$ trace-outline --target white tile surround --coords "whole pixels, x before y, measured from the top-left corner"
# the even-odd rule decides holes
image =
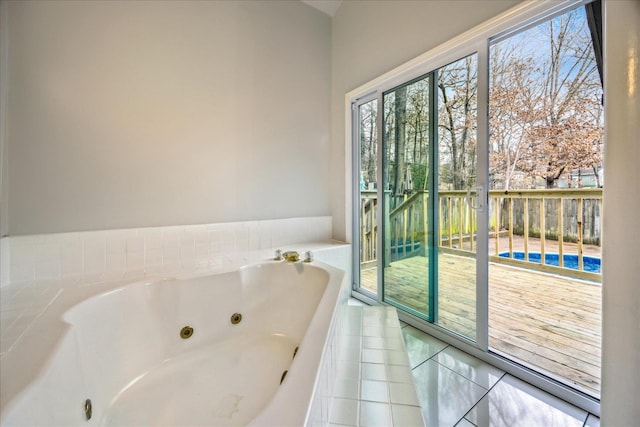
[[[425,423],[413,379],[410,361],[395,308],[387,306],[363,306],[342,305],[336,318],[319,375],[308,424],[310,426],[387,426],[420,427]]]
[[[322,242],[331,240],[332,217],[320,217],[178,226],[156,227],[2,237],[1,286],[45,280],[76,278],[83,281],[98,281],[153,274],[168,274],[203,267],[209,269],[234,267],[261,258],[263,251],[303,242]]]
[[[312,250],[315,259],[344,270],[351,264],[349,245],[330,241],[332,224],[330,216],[275,220],[184,226],[158,227],[8,237],[2,238],[2,276],[5,281],[0,289],[0,360],[12,349],[33,323],[56,299],[67,288],[81,286],[87,288],[87,292],[96,293],[109,284],[177,274],[215,273],[234,269],[242,265],[273,257],[274,249]]]

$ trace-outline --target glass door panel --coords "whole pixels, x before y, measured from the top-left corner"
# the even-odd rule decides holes
[[[476,337],[476,261],[477,215],[470,202],[475,196],[477,159],[476,140],[477,114],[477,54],[473,54],[437,70],[438,156],[438,200],[437,207],[439,227],[438,240],[438,311],[437,324],[475,341]]]
[[[426,320],[434,321],[434,286],[432,266],[435,254],[431,249],[434,235],[430,232],[431,223],[429,166],[432,135],[430,112],[431,78],[427,76],[383,94],[383,160],[383,216],[384,224],[383,285],[385,301]]]
[[[378,295],[378,276],[377,272],[378,254],[378,231],[377,218],[378,202],[377,197],[378,149],[377,126],[377,98],[359,105],[357,109],[357,119],[359,146],[359,188],[360,200],[358,217],[359,221],[359,233],[357,233],[360,248],[358,264],[360,290]]]
[[[603,92],[584,6],[578,7],[507,38],[495,41],[490,46],[490,138],[489,171],[491,187],[489,202],[489,346],[492,351],[595,397],[600,395],[601,303],[600,247],[602,223]]]

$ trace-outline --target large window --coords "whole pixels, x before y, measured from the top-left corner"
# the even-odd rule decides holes
[[[421,67],[408,66],[404,81],[398,73],[385,82],[362,88],[367,95],[354,102],[353,117],[355,152],[358,157],[354,207],[354,240],[361,248],[356,258],[354,290],[383,303],[394,304],[409,321],[450,338],[457,345],[483,351],[487,360],[507,366],[509,371],[593,412],[600,390],[600,310],[602,206],[603,92],[601,83],[599,17],[593,5],[580,2],[563,3],[528,5],[516,15],[497,19],[482,32],[457,39],[446,52],[426,53]]]

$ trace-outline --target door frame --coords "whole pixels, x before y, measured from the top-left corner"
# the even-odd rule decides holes
[[[371,92],[350,102],[348,110],[350,121],[348,125],[350,129],[350,141],[359,141],[360,135],[359,107],[374,100],[380,105],[378,92]],[[361,288],[360,265],[360,250],[352,250],[352,263],[353,267],[352,280],[352,288],[358,292],[358,297],[369,304],[373,303],[382,304],[380,288],[376,294]],[[351,171],[350,181],[351,185],[350,200],[348,206],[353,204],[355,200],[360,200],[360,188],[353,183],[359,182],[360,178],[361,158],[359,148],[361,144],[350,143],[351,164],[347,171]],[[360,246],[360,231],[361,227],[360,218],[360,208],[352,209],[350,237],[354,245]],[[376,178],[380,183],[382,154],[379,148],[377,155],[378,173]],[[376,127],[377,135],[380,135],[379,131],[382,122],[379,110],[376,119]],[[379,258],[381,255],[381,238],[376,243],[376,252]],[[376,209],[376,218],[379,218],[381,211],[381,203],[378,202]],[[381,192],[378,187],[376,194],[379,202],[381,199]],[[380,274],[380,263],[377,264],[378,274]]]
[[[589,2],[585,0],[567,0],[560,3],[552,2],[528,2],[520,4],[511,9],[401,65],[377,78],[345,94],[345,154],[347,171],[345,203],[346,225],[345,235],[351,237],[354,246],[358,240],[353,238],[358,222],[358,210],[354,209],[354,186],[353,173],[354,157],[359,154],[354,152],[352,103],[367,96],[380,99],[378,105],[382,105],[381,97],[384,92],[470,54],[478,52],[478,125],[477,184],[488,190],[488,82],[489,40],[509,35],[516,28],[520,30],[541,20]],[[600,415],[600,401],[506,358],[489,351],[488,338],[489,323],[488,318],[489,302],[488,275],[488,209],[478,213],[478,232],[476,268],[476,343],[448,331],[440,326],[399,312],[400,319],[428,333],[433,336],[585,410],[596,415]],[[353,296],[366,302],[382,304],[381,290],[375,299],[354,291]],[[379,150],[378,158],[380,171],[383,152]],[[383,112],[379,111],[378,120],[382,120]],[[485,207],[488,201],[488,191],[484,191],[486,196]],[[378,198],[383,189],[378,185]],[[382,124],[378,124],[379,139]],[[359,255],[354,255],[354,260],[359,259]],[[383,249],[379,245],[378,255]],[[378,275],[382,267],[379,262]],[[356,253],[359,246],[352,249]]]

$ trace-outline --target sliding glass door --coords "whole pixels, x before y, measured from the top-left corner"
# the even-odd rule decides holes
[[[476,124],[477,120],[477,54],[472,54],[382,94],[382,169],[381,173],[382,225],[383,229],[381,267],[382,300],[418,317],[441,326],[472,341],[476,340],[476,293],[477,205],[483,203],[476,198],[477,156]]]
[[[510,21],[506,25],[448,51],[445,58],[439,51],[421,76],[411,67],[404,82],[397,74],[387,84],[367,88],[369,95],[354,103],[354,114],[358,185],[355,241],[359,241],[356,275],[356,288],[377,301],[393,305],[415,323],[451,337],[452,341],[481,351],[487,360],[510,366],[530,382],[544,382],[549,390],[578,390],[574,401],[585,401],[583,396],[600,397],[601,255],[603,180],[603,93],[598,50],[593,47],[598,34],[593,5],[558,3],[555,8],[523,18],[520,24]]]
[[[433,135],[434,123],[432,105],[433,74],[425,76],[384,93],[382,101],[384,114],[382,139],[383,153],[382,175],[383,225],[383,300],[432,323],[435,318],[435,307],[437,259],[437,250],[434,246],[433,181],[433,166],[434,152]]]
[[[437,216],[439,220],[436,246],[439,252],[438,287],[438,313],[436,324],[476,342],[476,254],[478,250],[478,225],[477,210],[483,204],[482,193],[478,197],[477,127],[477,54],[473,54],[438,69],[435,73],[437,77],[438,153],[438,163],[436,179],[438,192],[437,205]]]
[[[492,40],[489,102],[491,126],[489,170],[491,180],[490,215],[491,226],[489,276],[489,346],[490,350],[590,395],[600,396],[601,295],[600,248],[602,213],[603,92],[588,20],[588,8],[578,7],[550,18],[522,31]]]

